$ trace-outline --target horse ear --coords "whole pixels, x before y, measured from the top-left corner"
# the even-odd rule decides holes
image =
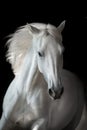
[[[41,31],[37,28],[31,25],[28,25],[29,31],[31,34],[39,34]]]
[[[65,19],[57,28],[58,32],[61,33],[62,33],[63,30],[65,26],[65,21],[66,23]]]

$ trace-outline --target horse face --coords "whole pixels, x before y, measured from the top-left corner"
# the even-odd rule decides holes
[[[62,44],[62,38],[61,33],[63,30],[65,25],[65,21],[64,21],[56,28],[57,27],[52,27],[52,26],[48,24],[48,25],[45,30],[40,30],[34,27],[31,27],[31,34],[32,32],[34,36],[33,39],[33,44],[35,49],[35,53],[37,56],[37,62],[36,60],[38,67],[39,71],[41,72],[45,79],[48,85],[48,89],[49,95],[53,98],[51,99],[56,99],[60,98],[63,92],[63,87],[61,81],[61,72],[63,64],[63,57],[62,52],[63,48],[61,42]]]
[[[61,81],[61,72],[63,64],[62,48],[62,47],[53,37],[49,35],[50,36],[44,37],[43,37],[37,41],[38,48],[37,49],[37,59],[38,67],[39,71],[43,74],[44,77],[47,82],[48,86],[48,90],[49,94],[52,98],[52,99],[56,99],[60,98],[63,92],[63,87]]]

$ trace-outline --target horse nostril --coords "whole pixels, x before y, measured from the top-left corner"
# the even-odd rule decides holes
[[[49,91],[49,95],[53,97],[55,97],[55,91],[54,93],[53,89],[50,88]]]
[[[52,90],[50,88],[49,90],[49,94],[51,95],[52,94]]]

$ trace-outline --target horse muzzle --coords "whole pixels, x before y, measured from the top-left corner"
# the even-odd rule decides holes
[[[50,88],[48,91],[50,96],[51,96],[52,99],[57,100],[55,99],[60,99],[64,91],[64,87],[63,87],[59,88],[59,89],[55,91],[54,88]]]

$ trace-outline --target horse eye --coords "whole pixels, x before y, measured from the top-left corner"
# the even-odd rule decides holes
[[[38,55],[41,57],[43,57],[43,53],[39,52],[38,51]]]

